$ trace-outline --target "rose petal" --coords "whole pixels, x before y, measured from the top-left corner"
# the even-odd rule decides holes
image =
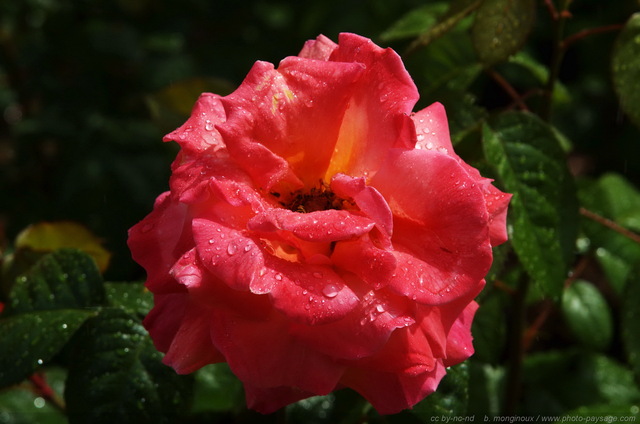
[[[188,374],[210,363],[223,362],[224,358],[212,344],[209,331],[208,313],[205,308],[190,301],[189,295],[185,293],[175,293],[154,296],[154,307],[142,323],[150,334],[157,349],[166,353],[162,362],[172,367],[180,374]]]
[[[241,316],[216,310],[211,315],[211,334],[215,345],[226,357],[232,371],[243,381],[254,387],[267,389],[285,386],[294,387],[302,391],[318,394],[327,394],[335,388],[344,370],[344,365],[339,364],[323,354],[309,348],[288,333],[289,321],[275,313],[266,320],[262,321],[247,319]]]
[[[393,50],[379,48],[368,39],[352,34],[341,34],[338,46],[331,55],[330,60],[340,62],[355,62],[363,64],[366,68],[355,87],[343,119],[335,149],[324,179],[328,182],[337,172],[353,176],[371,177],[386,155],[387,149],[399,143],[410,149],[415,143],[415,132],[408,116],[418,98],[418,92],[411,78],[404,67],[400,58]]]
[[[340,320],[320,326],[296,325],[291,326],[291,334],[310,347],[335,358],[352,360],[361,358],[371,355],[381,349],[394,331],[399,328],[409,326],[415,322],[408,313],[411,305],[404,299],[380,290],[378,291],[367,291],[360,295],[360,300],[351,313]],[[357,284],[350,282],[352,288]]]
[[[255,410],[263,414],[270,414],[281,408],[298,401],[316,395],[316,393],[303,391],[295,387],[289,387],[285,386],[270,388],[266,388],[256,387],[250,383],[244,383],[246,403],[248,408]]]
[[[198,254],[206,268],[217,278],[235,290],[250,291],[255,294],[269,294],[274,307],[292,320],[314,325],[335,321],[343,317],[355,307],[358,299],[352,291],[332,269],[324,266],[290,262],[271,255],[252,239],[243,235],[239,232],[204,219],[194,219],[193,228]]]
[[[184,152],[191,154],[198,154],[210,149],[217,150],[224,147],[224,143],[220,134],[215,128],[215,126],[224,122],[226,118],[224,109],[220,101],[221,96],[210,93],[202,93],[194,106],[191,114],[187,121],[180,127],[164,137],[162,141],[175,141],[179,143]]]
[[[328,165],[342,120],[342,116],[349,100],[353,84],[363,71],[362,65],[355,63],[324,63],[321,67],[316,60],[291,57],[282,61],[276,71],[271,63],[257,62],[239,88],[232,94],[222,99],[228,118],[219,129],[232,156],[254,179],[258,185],[268,191],[274,188],[284,191],[287,187],[277,187],[276,183],[283,179],[295,189],[290,173],[298,176],[306,186],[313,186],[321,179]]]
[[[454,151],[450,139],[448,122],[445,110],[442,104],[435,103],[418,112],[412,117],[416,127],[417,135],[416,149],[437,150],[456,159],[483,191],[489,216],[490,236],[492,246],[499,245],[507,240],[506,223],[506,214],[511,195],[502,192],[490,184],[492,180],[482,177],[477,169],[473,168],[461,159]]]
[[[331,258],[336,267],[353,273],[376,289],[386,286],[391,278],[397,266],[397,260],[392,252],[376,247],[372,241],[365,237],[352,241],[344,241],[337,243],[332,254]]]
[[[349,368],[340,382],[355,390],[368,400],[380,414],[395,414],[405,409],[410,408],[430,394],[434,392],[440,381],[446,373],[441,361],[437,361],[433,371],[415,375],[390,373],[367,369]]]
[[[323,35],[319,35],[315,40],[310,40],[306,41],[301,51],[298,56],[304,58],[323,60],[328,60],[331,54],[338,46],[337,44],[327,37]]]
[[[373,187],[366,185],[364,178],[355,178],[342,174],[335,174],[331,181],[331,188],[339,197],[348,198],[352,198],[362,213],[374,221],[380,230],[387,238],[391,237],[393,230],[393,215],[384,197]]]
[[[269,233],[279,231],[286,231],[291,233],[296,237],[302,240],[322,243],[356,238],[370,231],[376,224],[370,219],[345,210],[328,210],[305,213],[292,212],[286,209],[272,208],[256,215],[248,222],[247,226],[250,230],[262,233]]]
[[[471,327],[474,315],[478,308],[478,304],[471,301],[455,321],[450,330],[446,339],[447,345],[446,356],[444,356],[444,365],[447,367],[455,365],[462,362],[470,357],[475,352],[472,344]]]
[[[189,250],[192,243],[190,225],[187,208],[183,205],[177,202],[169,192],[165,192],[157,198],[153,211],[140,222],[129,230],[128,246],[131,251],[133,259],[145,269],[147,273],[146,286],[155,294],[182,291],[181,288],[169,274],[170,269],[176,261],[185,251]]]
[[[437,150],[441,152],[456,156],[451,142],[448,121],[444,107],[441,103],[436,102],[416,113],[412,117],[415,127],[417,135],[417,142],[415,148],[429,150]]]
[[[488,238],[488,218],[482,192],[455,159],[434,151],[415,150],[411,151],[393,150],[383,166],[371,182],[386,198],[395,216],[393,242],[398,263],[396,274],[389,283],[390,288],[419,302],[433,305],[446,303],[464,295],[488,272],[492,259],[491,247]]]

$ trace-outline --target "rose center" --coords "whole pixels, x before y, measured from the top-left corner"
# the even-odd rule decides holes
[[[287,202],[280,201],[280,204],[291,211],[302,213],[306,213],[334,209],[340,210],[345,209],[350,209],[354,208],[354,204],[350,200],[346,200],[336,195],[324,182],[320,182],[319,186],[308,189],[302,189],[289,194]],[[275,193],[273,194],[280,198],[279,194]]]

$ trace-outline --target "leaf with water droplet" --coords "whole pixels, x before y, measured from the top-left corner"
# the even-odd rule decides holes
[[[620,106],[636,125],[640,127],[640,88],[638,82],[640,79],[640,13],[635,13],[627,22],[617,39],[611,57],[612,74],[614,86],[620,100]]]
[[[45,255],[30,269],[23,275],[17,278],[9,296],[9,301],[5,314],[12,314],[40,310],[99,306],[105,304],[105,296],[102,278],[93,259],[83,252],[73,249],[62,249],[55,252]]]
[[[159,422],[180,421],[177,417],[182,413],[191,394],[191,378],[177,375],[173,370],[161,363],[162,355],[155,349],[146,331],[138,319],[120,309],[103,309],[99,315],[87,322],[77,334],[70,350],[69,372],[65,394],[65,399],[70,422],[112,423],[117,422]]]
[[[477,11],[471,33],[474,47],[481,62],[488,66],[504,61],[511,55],[517,52],[524,44],[535,22],[535,13],[536,7],[535,0],[485,0]]]
[[[36,370],[40,365],[45,364],[59,352],[83,323],[89,318],[95,315],[96,311],[73,309],[58,309],[46,311],[36,311],[9,316],[0,320],[0,383],[0,387],[4,387],[21,382]]]
[[[536,287],[542,293],[558,300],[572,259],[577,235],[578,210],[575,185],[566,164],[566,159],[556,135],[552,128],[532,114],[515,112],[500,115],[483,129],[483,145],[487,161],[496,168],[506,191],[514,195],[510,203],[509,222],[511,243],[525,270],[532,278]]]
[[[138,282],[108,282],[104,284],[107,300],[110,305],[121,308],[126,311],[141,317],[146,316],[153,306],[153,296],[151,292],[146,289],[142,283]]]

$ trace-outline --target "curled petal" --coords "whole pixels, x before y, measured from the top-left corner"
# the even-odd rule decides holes
[[[364,65],[365,71],[354,86],[348,108],[345,112],[325,180],[329,181],[337,172],[355,176],[372,176],[384,159],[388,149],[399,143],[406,148],[411,148],[415,143],[415,132],[409,116],[414,105],[418,98],[418,90],[404,67],[400,58],[393,50],[380,48],[367,39],[353,34],[340,34],[338,47],[331,53],[330,61],[345,62],[356,62]]]
[[[331,54],[338,46],[337,44],[327,37],[323,35],[319,35],[315,40],[308,40],[304,45],[301,51],[298,56],[305,58],[321,60],[328,60]]]
[[[317,66],[318,61],[294,57],[282,60],[277,70],[270,63],[257,62],[239,88],[232,94],[222,99],[228,118],[225,124],[219,128],[231,155],[254,179],[258,186],[268,190],[275,189],[283,191],[300,188],[293,179],[294,174],[307,186],[315,184],[323,176],[331,158],[343,115],[349,102],[353,84],[363,72],[363,66],[357,63],[324,62],[322,67]]]
[[[336,358],[351,360],[359,359],[373,354],[381,349],[395,330],[411,325],[415,322],[409,313],[410,306],[406,300],[380,290],[378,291],[367,291],[360,295],[360,300],[352,312],[340,320],[320,326],[293,325],[290,330],[292,335],[314,349]]]
[[[173,293],[155,296],[154,307],[144,320],[144,326],[149,332],[156,347],[161,351],[166,353],[163,359],[164,363],[172,367],[180,374],[188,374],[210,363],[223,362],[224,358],[212,344],[209,332],[208,311],[201,305],[191,302],[188,293]]]
[[[353,273],[363,280],[377,289],[381,288],[387,285],[393,274],[397,266],[397,260],[393,253],[385,249],[378,248],[367,238],[364,237],[359,239],[351,241],[343,241],[336,244],[331,258],[335,265],[339,268]]]
[[[313,325],[334,321],[341,318],[354,308],[358,298],[339,276],[330,268],[325,266],[290,262],[267,253],[258,243],[238,232],[204,219],[195,219],[193,223],[195,240],[199,256],[207,269],[225,284],[236,290],[249,291],[255,294],[269,294],[275,308],[291,319]]]
[[[147,273],[146,286],[155,293],[163,293],[181,291],[180,287],[169,274],[170,269],[183,253],[190,249],[191,242],[191,233],[188,210],[185,205],[178,203],[169,192],[165,192],[157,198],[153,211],[143,220],[129,230],[128,246],[132,253],[133,259],[145,269]]]
[[[221,96],[210,93],[203,93],[196,102],[189,118],[182,126],[165,136],[163,141],[175,141],[179,143],[183,150],[189,154],[198,154],[210,149],[215,151],[224,147],[224,142],[221,136],[215,127],[219,124],[225,122],[226,118],[225,111],[220,101]]]
[[[375,223],[369,218],[357,215],[345,210],[329,210],[306,213],[293,212],[286,209],[275,208],[256,215],[248,223],[247,227],[251,230],[263,233],[267,233],[279,231],[286,231],[291,233],[302,240],[317,242],[329,242],[355,238],[367,233],[374,227]]]
[[[416,113],[412,117],[415,127],[417,135],[417,142],[415,147],[418,149],[431,150],[436,150],[443,153],[455,155],[451,141],[450,136],[448,121],[444,107],[441,103],[436,102]]]
[[[398,263],[396,274],[389,283],[390,288],[421,303],[436,305],[449,302],[466,294],[488,271],[493,257],[488,237],[488,216],[481,191],[456,160],[438,152],[418,150],[408,151],[396,150],[391,152],[386,162],[371,182],[386,198],[395,216],[393,242]]]
[[[446,355],[444,361],[444,365],[448,367],[462,362],[470,357],[474,352],[471,334],[471,325],[475,314],[479,305],[475,302],[471,302],[456,319],[451,328],[446,339],[447,344]]]
[[[337,174],[332,177],[331,187],[338,196],[345,198],[352,198],[360,210],[368,217],[375,221],[381,232],[389,239],[393,231],[393,215],[384,197],[373,187],[367,186],[364,178],[353,178],[343,174]]]

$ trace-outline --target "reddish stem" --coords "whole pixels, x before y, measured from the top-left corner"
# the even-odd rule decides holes
[[[46,380],[45,376],[40,373],[33,373],[29,378],[35,389],[36,394],[41,397],[52,405],[59,410],[64,412],[65,408],[64,403],[51,387]]]
[[[571,45],[578,41],[591,35],[608,32],[620,30],[625,25],[621,24],[614,24],[600,27],[586,29],[578,32],[566,38],[562,41],[560,45],[563,50],[567,50]]]
[[[613,230],[639,244],[640,244],[640,235],[625,228],[613,221],[600,215],[585,208],[581,207],[580,210],[580,214],[608,228]]]
[[[522,97],[514,88],[509,82],[498,73],[492,69],[487,69],[487,72],[494,81],[496,81],[514,101],[520,109],[525,111],[529,111],[528,107],[524,102]]]

